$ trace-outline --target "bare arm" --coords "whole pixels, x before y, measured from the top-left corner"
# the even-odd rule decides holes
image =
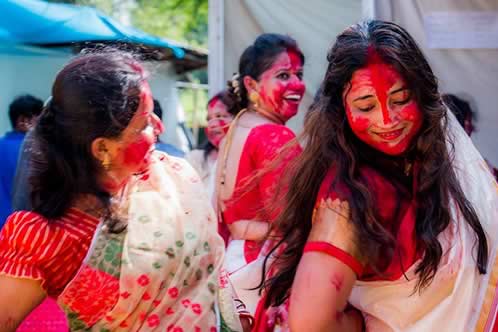
[[[41,286],[41,282],[36,280],[16,278],[0,275],[0,305],[0,332],[14,332],[27,315],[37,306],[42,302],[46,295]]]
[[[292,331],[339,331],[343,332],[354,331],[362,332],[362,318],[360,313],[353,311],[344,312],[356,277],[353,271],[347,266],[333,257],[317,252],[310,252],[303,255],[296,274],[292,289],[289,312],[289,323]]]
[[[292,331],[355,331],[361,331],[363,326],[363,319],[360,313],[355,310],[344,311],[357,276],[352,267],[333,255],[317,251],[309,251],[304,253],[299,264],[292,287],[289,312],[289,324]],[[333,202],[329,200],[321,205],[316,214],[311,233],[308,238],[308,242],[319,242],[329,244],[354,257],[358,257],[355,248],[356,247],[354,233],[348,220],[349,210],[347,203],[337,200]]]
[[[241,239],[259,241],[263,240],[266,236],[268,232],[269,228],[269,223],[265,222],[253,220],[240,220],[236,222],[228,225],[231,235],[233,239]]]

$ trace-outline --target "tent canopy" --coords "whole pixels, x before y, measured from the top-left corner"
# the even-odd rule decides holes
[[[50,3],[39,0],[1,0],[0,5],[0,11],[3,15],[0,21],[0,41],[44,46],[61,45],[82,42],[119,42],[145,45],[152,47],[169,49],[176,59],[182,59],[186,53],[183,48],[165,40],[145,33],[139,30],[123,25],[93,8],[74,5]]]

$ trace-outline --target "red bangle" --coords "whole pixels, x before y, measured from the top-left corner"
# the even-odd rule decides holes
[[[360,262],[348,253],[341,249],[327,242],[317,241],[307,242],[304,248],[304,253],[309,252],[321,252],[334,257],[352,269],[356,273],[357,277],[361,276],[363,270],[363,266],[359,263]]]

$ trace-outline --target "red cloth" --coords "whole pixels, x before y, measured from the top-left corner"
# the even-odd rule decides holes
[[[417,252],[417,244],[415,234],[415,204],[414,200],[406,199],[400,196],[398,191],[392,184],[371,168],[363,167],[361,171],[362,176],[365,180],[377,205],[377,211],[381,221],[386,229],[391,233],[396,240],[396,245],[392,259],[388,260],[388,255],[382,255],[386,259],[381,259],[378,269],[383,275],[376,274],[371,266],[367,265],[359,279],[363,281],[384,280],[396,280],[421,257],[421,253]],[[334,178],[334,172],[332,168],[326,176],[321,186],[317,199],[317,205],[323,199],[329,198],[333,200],[337,198],[345,200],[349,192],[344,188],[338,185],[338,192],[330,189]]]
[[[66,318],[65,314],[59,307],[54,299],[48,298],[38,306],[23,322],[16,330],[18,332],[65,332],[69,331],[69,327]]]
[[[272,222],[278,214],[278,210],[270,210],[269,207],[273,207],[275,191],[287,163],[301,152],[301,147],[297,144],[279,166],[264,174],[256,186],[248,187],[249,191],[243,190],[259,171],[268,166],[270,162],[276,158],[280,149],[295,137],[294,133],[284,125],[272,124],[265,124],[252,128],[246,140],[240,158],[235,186],[234,194],[229,200],[225,201],[226,208],[223,212],[223,219],[229,225],[240,220],[254,220]],[[245,241],[245,258],[248,263],[256,259],[261,249],[261,244],[254,241]]]
[[[99,221],[81,211],[74,209],[70,209],[65,216],[57,220],[49,221],[36,213],[23,211],[13,213],[8,219],[0,234],[0,273],[9,276],[41,280],[42,286],[51,297],[57,297],[79,269],[90,245],[94,232]]]

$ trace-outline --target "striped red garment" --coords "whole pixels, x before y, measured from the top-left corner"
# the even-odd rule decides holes
[[[60,294],[66,285],[76,273],[86,255],[99,220],[79,210],[72,208],[60,219],[49,221],[42,216],[33,212],[22,211],[13,213],[8,219],[0,234],[0,274],[17,277],[41,280],[44,288],[49,296],[56,297]]]

